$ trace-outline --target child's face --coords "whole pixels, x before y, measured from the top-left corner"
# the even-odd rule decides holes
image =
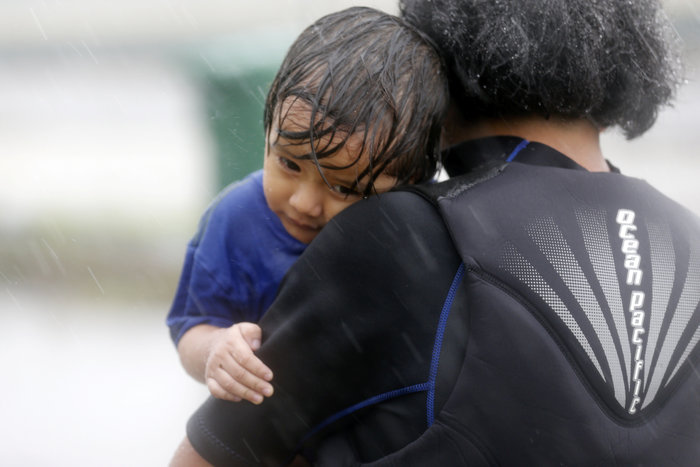
[[[312,151],[309,144],[299,144],[280,137],[274,123],[266,143],[263,173],[263,183],[266,200],[269,207],[280,219],[285,229],[291,236],[304,243],[310,243],[331,218],[350,205],[362,198],[361,194],[366,186],[367,176],[359,180],[356,187],[357,175],[363,172],[367,165],[367,155],[363,154],[357,163],[345,169],[325,169],[323,173],[331,186],[327,185],[313,161],[297,159],[293,157],[308,154]],[[307,128],[310,117],[310,109],[306,104],[297,101],[290,105],[282,105],[281,112],[288,112],[282,123],[283,130],[299,131]],[[345,166],[355,160],[361,143],[360,137],[351,136],[343,147],[331,156],[322,159],[324,165]],[[380,193],[391,189],[396,183],[396,178],[382,173],[374,181],[374,189]],[[321,141],[321,147],[325,146],[327,139]],[[279,122],[276,114],[273,122]]]

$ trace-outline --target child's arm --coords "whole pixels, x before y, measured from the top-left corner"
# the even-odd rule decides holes
[[[224,400],[237,401],[245,399],[255,404],[261,403],[264,396],[271,396],[273,392],[272,386],[269,382],[272,378],[272,372],[253,352],[260,347],[261,331],[259,326],[253,323],[241,322],[226,329],[206,324],[194,326],[183,335],[178,344],[178,351],[182,363],[187,372],[198,381],[206,383],[213,396]]]

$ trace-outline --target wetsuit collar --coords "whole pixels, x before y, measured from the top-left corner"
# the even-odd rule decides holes
[[[507,162],[511,161],[528,164],[577,170],[587,170],[555,149],[541,143],[527,141],[522,138],[513,136],[496,136],[462,142],[445,150],[442,155],[446,171],[451,176],[456,176],[470,171],[486,162],[500,160]],[[608,162],[612,172],[620,173],[618,169]]]

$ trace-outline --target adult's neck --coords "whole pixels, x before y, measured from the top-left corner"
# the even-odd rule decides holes
[[[589,121],[585,119],[564,119],[552,117],[547,119],[539,116],[527,116],[504,119],[484,119],[477,122],[466,123],[462,121],[449,120],[446,126],[445,143],[451,145],[468,140],[494,136],[517,136],[533,142],[538,142],[551,147],[562,153],[589,171],[600,172],[611,171],[602,154],[600,146],[599,129]]]

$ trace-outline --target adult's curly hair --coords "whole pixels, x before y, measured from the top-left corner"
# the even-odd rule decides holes
[[[654,124],[660,107],[669,103],[681,81],[681,67],[678,50],[679,40],[657,0],[401,0],[401,15],[433,39],[442,53],[448,68],[452,95],[467,119],[529,114],[556,115],[566,118],[587,118],[601,128],[619,125],[629,139],[639,136]]]

